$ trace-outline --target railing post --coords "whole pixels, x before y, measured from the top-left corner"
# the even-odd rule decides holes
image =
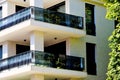
[[[83,21],[83,17],[79,17],[78,19],[79,23],[79,25],[77,25],[81,28],[79,29],[83,29],[83,26],[84,22]]]
[[[31,53],[31,63],[34,64],[35,64],[35,51],[32,50]]]
[[[65,14],[65,20],[66,26],[70,26],[70,16]]]
[[[85,68],[84,57],[83,59],[81,56],[80,61],[80,67],[83,71]]]
[[[30,14],[32,19],[35,19],[35,8],[34,7],[30,7]]]

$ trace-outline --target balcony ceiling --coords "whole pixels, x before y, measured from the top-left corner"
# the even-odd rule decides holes
[[[46,8],[50,7],[54,5],[62,2],[66,0],[43,0],[44,6],[44,8]],[[27,6],[25,7],[29,6],[30,0],[25,0],[27,1],[21,0],[8,0],[8,1],[16,3],[18,5]]]
[[[44,0],[44,8],[47,8],[54,5],[62,2],[66,0]]]
[[[7,29],[0,31],[0,42],[9,41],[17,42],[27,44],[29,44],[30,40],[30,35],[32,31],[39,31],[44,32],[44,42],[45,44],[43,45],[48,46],[50,45],[53,44],[63,41],[64,41],[68,38],[72,37],[79,38],[83,36],[85,36],[85,32],[84,31],[79,29],[69,28],[59,25],[52,24],[48,23],[40,22],[32,20],[33,21],[29,20],[27,21],[25,21],[17,25],[15,25]],[[32,22],[34,23],[31,23]],[[24,25],[26,26],[23,26]]]
[[[103,5],[105,3],[103,1],[99,0],[80,0],[82,1],[90,3],[95,4]]]

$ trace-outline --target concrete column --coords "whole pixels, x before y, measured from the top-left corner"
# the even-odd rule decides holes
[[[30,0],[30,6],[33,6],[43,8],[43,0]]]
[[[41,75],[36,74],[32,75],[30,80],[44,80],[44,76],[42,75]]]
[[[71,47],[70,43],[70,39],[67,39],[66,42],[66,55],[71,55],[70,50],[70,45]]]
[[[4,59],[5,58],[16,55],[16,44],[15,43],[10,41],[7,41],[3,43],[3,49],[2,47],[3,54],[2,58]]]
[[[2,6],[2,18],[3,18],[14,13],[15,13],[15,4],[13,4],[10,2],[7,1],[3,3]]]
[[[42,32],[35,31],[31,33],[30,40],[30,50],[44,51],[44,36],[43,32]]]
[[[66,5],[65,3],[65,9],[66,13],[70,14],[70,0],[65,0]]]

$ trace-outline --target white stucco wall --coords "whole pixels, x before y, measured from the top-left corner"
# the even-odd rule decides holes
[[[73,39],[70,39],[69,47],[70,45],[69,51],[70,51],[69,53],[74,56],[80,56],[78,55],[85,57],[86,60],[86,42],[91,43],[97,44],[96,45],[96,54],[95,52],[97,67],[97,75],[88,75],[87,79],[85,80],[105,80],[106,76],[107,65],[109,60],[108,54],[110,51],[109,47],[108,46],[108,38],[112,32],[114,28],[113,25],[114,27],[114,21],[109,21],[105,19],[105,17],[106,11],[104,7],[99,5],[96,5],[95,8],[95,16],[94,14],[95,19],[96,31],[96,36],[94,36],[86,35],[86,36],[79,39],[80,40],[76,39],[77,40]],[[80,2],[80,0],[65,0],[68,1],[66,5],[66,13],[75,14],[73,15],[83,16],[85,20],[85,2]],[[79,51],[78,49],[79,47]]]
[[[43,8],[43,0],[30,0],[30,6],[33,6]]]
[[[109,59],[108,54],[110,51],[109,47],[108,46],[108,38],[112,32],[114,28],[114,21],[109,21],[105,19],[106,11],[104,7],[96,5],[95,8],[95,17],[94,15],[95,19],[96,31],[96,36],[91,36],[87,35],[86,38],[86,42],[92,43],[96,44],[96,54],[95,52],[97,67],[97,75],[88,75],[87,80],[104,80],[106,79],[106,75],[107,67]]]
[[[66,13],[75,15],[85,17],[85,6],[84,2],[82,2],[79,0],[66,0],[66,7],[65,5],[66,9],[65,8]]]
[[[3,53],[2,57],[3,59],[8,57],[16,55],[16,46],[15,42],[10,41],[6,41],[2,43],[2,47],[3,45],[2,49]]]
[[[14,13],[15,13],[15,4],[14,4],[10,2],[4,2],[2,5],[2,18],[3,18]]]
[[[96,20],[95,18],[96,28],[96,33],[97,31],[96,36],[96,40],[97,44],[96,48],[97,52],[97,56],[96,57],[98,65],[97,63],[97,69],[98,73],[97,71],[98,77],[97,75],[98,79],[96,79],[96,80],[100,79],[98,80],[105,80],[106,74],[105,74],[107,69],[108,59],[109,59],[108,54],[110,51],[109,47],[108,46],[108,38],[111,34],[114,28],[114,21],[109,21],[105,19],[106,11],[104,7],[97,6],[95,7],[95,11],[96,15],[95,13]]]
[[[84,40],[83,38],[69,38],[69,40],[68,38],[66,42],[67,46],[67,53],[65,54],[79,57],[85,57],[84,52],[85,54],[84,50],[85,52],[85,47],[84,49],[85,45],[84,42],[83,44]]]

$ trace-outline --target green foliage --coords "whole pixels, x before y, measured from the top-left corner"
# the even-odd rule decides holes
[[[112,50],[109,54],[111,58],[110,57],[110,61],[108,65],[108,70],[107,74],[108,76],[106,80],[120,80],[120,26],[119,24],[115,30],[114,30],[112,34],[109,38],[109,43],[110,41],[109,45],[111,49]]]
[[[119,22],[118,23],[115,30],[114,30],[112,34],[109,38],[109,47],[111,48],[111,52],[109,53],[110,57],[110,61],[108,65],[108,69],[107,76],[108,76],[106,80],[120,80],[120,0],[102,0],[106,3],[105,4],[107,11],[106,18],[111,20],[115,20]]]
[[[105,3],[106,9],[107,7],[107,11],[106,18],[107,18],[111,20],[118,20],[119,22],[120,18],[120,2],[116,2],[118,0],[112,0],[111,1],[111,2]],[[105,0],[107,1],[109,0]],[[112,2],[113,1],[115,2],[113,2]],[[120,0],[119,0],[119,1],[120,1]]]

